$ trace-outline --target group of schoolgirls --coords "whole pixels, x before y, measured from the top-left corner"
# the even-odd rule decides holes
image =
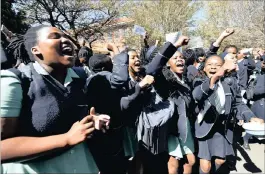
[[[126,49],[120,53],[115,45],[107,46],[116,54],[113,58],[100,54],[95,54],[89,58],[88,63],[90,77],[86,75],[84,68],[75,66],[75,53],[73,45],[67,36],[56,28],[42,25],[30,28],[24,36],[18,36],[5,48],[7,56],[22,63],[16,68],[1,70],[1,154],[2,158],[1,172],[6,173],[123,173],[178,173],[179,169],[183,168],[183,173],[192,173],[192,168],[198,155],[201,173],[216,172],[225,161],[227,156],[234,155],[233,146],[233,130],[237,121],[256,122],[261,123],[265,121],[258,118],[259,114],[253,113],[242,100],[241,90],[238,85],[236,73],[238,61],[227,49],[224,58],[216,54],[221,43],[225,38],[233,33],[232,29],[225,30],[211,46],[208,52],[203,55],[200,49],[188,49],[181,53],[177,49],[189,43],[189,37],[182,36],[174,43],[166,42],[161,48],[152,48],[151,52],[146,52],[144,56],[138,54],[136,50]],[[260,78],[257,78],[253,99],[264,96]],[[199,152],[195,155],[197,148]]]

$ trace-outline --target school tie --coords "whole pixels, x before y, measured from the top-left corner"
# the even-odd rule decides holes
[[[224,107],[225,103],[225,95],[224,90],[220,81],[218,81],[217,85],[216,83],[217,87],[217,88],[215,92],[214,93],[214,97],[215,107],[217,111],[219,114],[223,114],[225,111]]]

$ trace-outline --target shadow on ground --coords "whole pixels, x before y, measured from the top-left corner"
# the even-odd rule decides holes
[[[245,160],[247,162],[243,165],[246,170],[252,173],[258,173],[262,172],[260,168],[257,167],[254,162],[253,163],[247,152],[246,152],[238,143],[236,148],[240,153]]]

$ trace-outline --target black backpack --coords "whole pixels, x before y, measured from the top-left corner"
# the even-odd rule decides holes
[[[168,150],[168,143],[167,139],[169,128],[169,122],[172,117],[173,117],[174,111],[174,103],[173,101],[168,99],[164,100],[160,97],[154,89],[151,92],[151,96],[150,103],[145,105],[144,106],[137,120],[137,138],[140,143],[148,150],[153,154],[155,155],[163,152]]]

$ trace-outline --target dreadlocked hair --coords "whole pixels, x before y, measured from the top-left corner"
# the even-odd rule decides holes
[[[29,29],[27,31],[24,36],[22,35],[17,35],[13,38],[9,44],[6,49],[7,53],[8,56],[18,63],[22,63],[27,64],[31,62],[35,61],[34,55],[31,52],[31,48],[35,46],[37,44],[38,38],[38,34],[37,34],[39,30],[45,27],[50,27],[46,25],[38,25],[40,26],[32,27]]]
[[[24,45],[23,35],[16,35],[11,41],[7,47],[6,46],[6,51],[9,58],[12,58],[9,60],[12,60],[12,64],[17,64],[22,63],[26,64],[30,62],[29,58],[28,60],[28,55]]]

